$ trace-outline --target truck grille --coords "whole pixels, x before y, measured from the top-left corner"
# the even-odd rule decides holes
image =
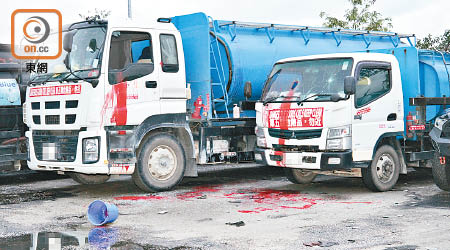
[[[303,139],[307,139],[320,138],[322,133],[322,129],[304,130],[287,130],[275,129],[269,128],[269,135],[272,137],[286,139],[299,139],[299,140]]]
[[[75,124],[77,115],[75,114],[59,115],[59,114],[42,116],[42,122],[40,116],[34,112],[33,119],[34,124],[40,125],[41,124],[52,125],[69,124]],[[56,101],[49,101],[43,102],[42,106],[40,102],[31,102],[32,110],[50,110],[55,111],[59,110],[63,111],[65,109],[74,109],[78,108],[79,100],[68,100],[64,102]],[[77,110],[72,110],[71,113],[76,111]]]
[[[48,160],[49,156],[44,155],[46,150],[44,148],[50,146],[55,148],[51,151],[55,152],[53,156],[49,157],[54,160],[52,161],[71,162],[75,161],[78,141],[79,131],[55,131],[39,130],[35,130],[32,135],[35,154],[36,158],[41,161],[44,160]]]
[[[46,115],[45,118],[45,123],[51,125],[60,124],[60,116],[58,115]]]

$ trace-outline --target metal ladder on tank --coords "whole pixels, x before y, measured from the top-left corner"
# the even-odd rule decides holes
[[[208,17],[209,21],[211,22],[214,36],[210,43],[210,57],[212,57],[212,61],[213,65],[210,65],[211,79],[211,92],[213,108],[215,118],[218,118],[218,116],[215,108],[216,104],[223,104],[224,106],[227,118],[230,118],[228,107],[229,101],[228,94],[224,87],[225,81],[225,76],[221,53],[218,39],[216,34],[217,34],[214,23],[213,17]],[[214,90],[217,89],[223,94],[221,98],[214,97]],[[212,74],[216,74],[219,82],[213,82]],[[215,49],[217,50],[217,58],[216,56]],[[219,65],[221,70],[219,72]]]

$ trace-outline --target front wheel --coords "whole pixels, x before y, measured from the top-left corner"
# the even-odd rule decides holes
[[[137,167],[133,174],[133,180],[136,186],[145,191],[149,192],[170,190],[178,184],[183,179],[185,168],[185,161],[184,150],[178,141],[171,134],[158,134],[148,138],[144,143],[138,156]]]
[[[369,167],[361,169],[363,181],[367,188],[371,190],[380,192],[387,191],[393,188],[397,181],[399,177],[400,167],[400,162],[397,153],[394,148],[388,145],[384,145],[377,149],[375,156],[371,163]]]
[[[86,174],[73,172],[67,174],[75,181],[80,184],[89,185],[98,184],[102,184],[108,181],[110,177],[109,175],[103,174]]]
[[[433,159],[432,166],[432,171],[433,179],[436,185],[441,189],[446,191],[450,191],[450,164],[448,163],[447,162],[448,158],[444,156],[439,156],[437,153]]]
[[[314,179],[316,178],[317,174],[310,171],[300,169],[286,168],[288,169],[284,169],[287,179],[293,183],[298,184],[307,184],[313,182]]]

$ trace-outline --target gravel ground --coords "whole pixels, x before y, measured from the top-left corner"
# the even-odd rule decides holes
[[[174,191],[146,194],[136,188],[129,177],[115,177],[102,185],[82,186],[67,178],[31,173],[0,176],[0,249],[49,249],[60,246],[69,249],[295,249],[450,249],[450,194],[440,190],[435,186],[429,173],[412,172],[406,176],[402,176],[394,190],[382,193],[375,193],[366,189],[359,178],[348,178],[319,176],[313,184],[299,185],[292,184],[284,177],[282,169],[247,164],[235,165],[210,166],[200,171],[200,177],[186,179]],[[119,217],[115,222],[105,227],[94,227],[88,221],[86,215],[87,208],[91,202],[98,199],[118,205]]]

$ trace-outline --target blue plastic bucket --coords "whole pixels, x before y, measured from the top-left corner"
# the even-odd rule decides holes
[[[98,226],[114,222],[117,219],[118,215],[118,209],[116,205],[105,202],[98,200],[96,200],[90,204],[88,210],[88,220],[94,225]]]

